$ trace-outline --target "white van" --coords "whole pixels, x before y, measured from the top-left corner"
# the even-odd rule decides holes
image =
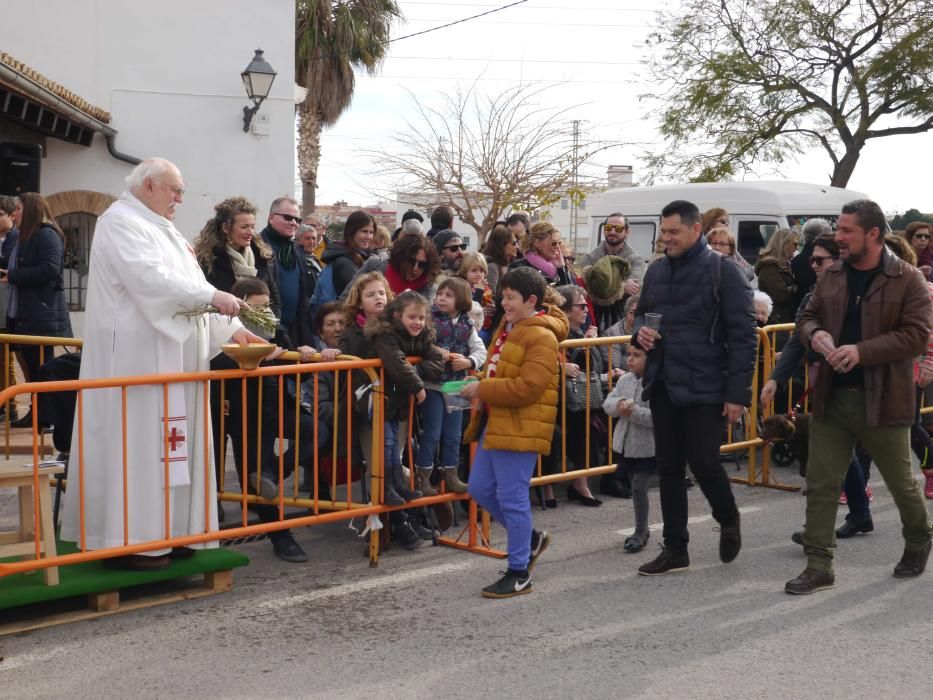
[[[697,205],[701,213],[718,206],[729,213],[731,230],[736,239],[739,252],[753,265],[759,253],[775,229],[799,227],[810,218],[825,218],[834,225],[844,203],[867,197],[864,193],[822,185],[787,181],[762,181],[758,182],[733,182],[699,183],[613,189],[591,197],[587,203],[591,216],[590,250],[602,240],[603,225],[608,214],[619,212],[625,216],[630,226],[628,242],[638,254],[648,257],[652,254],[660,222],[660,213],[664,206],[675,200],[687,200]]]

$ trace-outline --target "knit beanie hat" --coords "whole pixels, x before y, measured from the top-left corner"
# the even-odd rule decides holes
[[[433,242],[438,252],[448,245],[451,240],[455,238],[459,238],[462,240],[461,234],[451,229],[443,229],[436,234],[433,239]]]
[[[603,299],[610,299],[617,296],[625,280],[629,276],[630,266],[628,261],[620,257],[606,254],[584,273],[584,280],[591,295]]]

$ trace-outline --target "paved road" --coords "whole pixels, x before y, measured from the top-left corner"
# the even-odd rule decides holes
[[[551,530],[555,540],[538,565],[532,594],[503,602],[481,599],[478,589],[495,579],[504,562],[428,545],[413,554],[394,548],[376,569],[369,569],[362,545],[343,524],[296,534],[315,560],[305,565],[288,565],[273,558],[268,541],[243,546],[254,562],[238,572],[233,593],[0,639],[0,695],[12,698],[197,697],[481,698],[488,697],[852,698],[867,697],[930,698],[933,688],[928,662],[933,630],[933,572],[909,582],[890,576],[902,550],[897,515],[886,489],[878,484],[874,506],[875,533],[840,543],[835,589],[799,599],[782,593],[783,583],[803,569],[803,558],[788,536],[802,521],[803,498],[798,494],[735,486],[744,513],[745,547],[736,562],[723,566],[716,557],[718,535],[707,518],[691,526],[691,571],[654,578],[637,577],[636,566],[654,556],[657,535],[642,554],[622,554],[623,530],[633,524],[630,501],[613,501],[596,510],[561,502],[557,511],[535,512],[536,523]],[[697,489],[691,491],[691,515],[702,519],[709,512]],[[652,523],[660,520],[656,491],[652,492]]]

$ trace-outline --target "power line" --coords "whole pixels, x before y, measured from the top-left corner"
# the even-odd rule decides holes
[[[492,58],[473,57],[413,56],[402,56],[392,55],[388,58],[395,60],[441,61],[445,60],[452,61],[502,62],[515,63],[533,63],[588,65],[642,65],[642,61],[602,61],[550,59]]]
[[[507,5],[497,7],[488,11],[429,29],[388,40],[387,44],[422,35],[469,21],[495,13],[526,3],[528,0],[517,0],[517,1]],[[443,21],[441,20],[418,20],[421,21]]]

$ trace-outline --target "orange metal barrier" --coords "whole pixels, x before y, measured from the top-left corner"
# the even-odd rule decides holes
[[[0,575],[156,550],[247,536],[289,528],[384,514],[390,511],[468,499],[468,495],[441,493],[394,507],[384,505],[383,404],[381,362],[344,357],[332,362],[300,363],[298,353],[286,353],[280,358],[297,364],[268,366],[255,370],[231,370],[93,380],[20,384],[0,392],[0,406],[25,392],[37,394],[60,391],[78,391],[76,444],[71,445],[77,474],[71,474],[72,488],[78,488],[82,496],[80,553],[40,558],[38,507],[38,467],[33,467],[36,560],[0,563]],[[216,495],[222,501],[239,503],[243,512],[240,526],[210,531],[211,489],[204,488],[204,531],[184,536],[171,537],[171,501],[168,488],[159,496],[166,529],[164,538],[130,544],[127,498],[128,462],[126,430],[127,395],[136,387],[158,387],[167,416],[169,385],[194,383],[203,398],[204,483],[215,478],[210,452],[209,414],[211,381],[222,394],[234,385],[244,406],[249,398],[248,380],[257,380],[256,397],[262,406],[263,380],[267,381],[277,419],[277,496],[268,500],[251,492],[225,490],[222,481]],[[84,501],[84,392],[117,388],[122,394],[123,463],[122,468],[124,545],[105,549],[87,550],[84,527],[87,505]],[[613,420],[607,417],[605,458],[592,465],[590,457],[592,408],[585,408],[586,428],[583,435],[567,435],[566,382],[562,381],[562,408],[559,420],[565,438],[560,441],[560,472],[543,474],[541,460],[531,485],[536,486],[609,473],[617,469],[611,448]],[[752,404],[746,414],[744,431],[730,428],[722,453],[748,451],[748,476],[740,482],[786,489],[797,488],[772,482],[767,449],[759,477],[757,449],[763,445],[757,436],[759,384],[769,375],[774,363],[772,333],[787,328],[762,328],[758,333],[760,367],[753,381]],[[301,444],[301,389],[296,389],[287,434],[285,380],[292,377],[298,386],[310,376],[312,399],[309,408],[315,427],[311,440],[312,458],[307,489],[300,489],[301,450],[295,449],[292,484],[286,488],[285,440]],[[370,499],[353,499],[352,448],[361,439],[358,428],[367,422],[354,415],[353,396],[362,376],[373,388],[371,430],[366,443],[371,454],[368,476]],[[468,522],[457,537],[441,537],[439,543],[499,558],[505,554],[489,547],[489,519],[470,501]],[[240,411],[239,422],[242,458],[237,467],[241,485],[249,483],[249,469],[262,469],[262,410],[255,426],[249,424],[247,411]],[[327,454],[318,443],[319,391],[322,382],[332,380],[334,408]],[[563,341],[561,351],[586,347],[584,370],[589,377],[593,350],[628,342],[629,336]],[[249,504],[263,504],[277,507],[276,521],[249,525],[246,517]],[[585,441],[585,464],[568,466],[567,447],[569,439]],[[33,465],[39,465],[41,439],[34,410],[32,441]],[[322,458],[330,457],[329,485],[330,498],[321,497]],[[370,559],[373,566],[379,562],[379,532],[370,533]],[[166,426],[163,436],[165,484],[169,478],[168,448],[171,437]],[[339,437],[344,438],[345,465],[338,479]],[[309,514],[286,519],[285,508],[306,508]],[[37,343],[80,344],[71,339],[35,339]],[[613,363],[611,351],[607,368],[611,392]],[[337,489],[345,483],[346,495],[338,499]],[[410,455],[412,435],[409,421],[408,448]],[[8,342],[19,342],[20,337],[6,336]],[[219,434],[224,435],[223,412]],[[225,446],[221,451],[221,461],[227,456]],[[253,465],[247,456],[256,454]]]

